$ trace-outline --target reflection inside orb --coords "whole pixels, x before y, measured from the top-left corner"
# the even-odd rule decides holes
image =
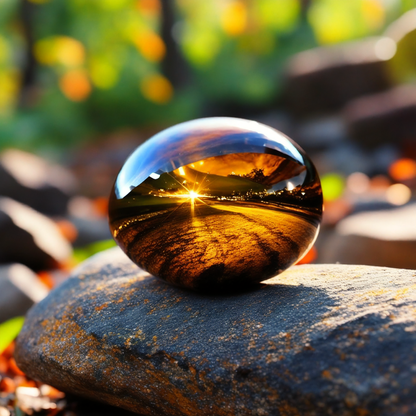
[[[111,232],[120,246],[134,262],[151,273],[179,286],[195,289],[217,289],[262,281],[284,270],[304,255],[312,245],[318,232],[322,211],[322,196],[319,178],[313,166],[303,151],[283,135],[274,140],[278,132],[264,126],[256,130],[256,123],[237,128],[234,119],[216,118],[211,124],[197,120],[175,130],[175,135],[169,134],[169,129],[155,137],[136,151],[126,163],[115,183],[110,200],[109,213]],[[136,185],[144,170],[149,174],[142,182]],[[123,198],[124,189],[131,189]],[[270,137],[263,133],[273,131]],[[143,165],[145,159],[151,166]]]
[[[189,197],[192,199],[194,199],[200,196],[202,196],[197,193],[198,192],[190,191],[189,193]]]

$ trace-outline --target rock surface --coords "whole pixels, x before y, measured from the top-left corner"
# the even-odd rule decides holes
[[[363,41],[348,43],[341,46],[316,48],[296,54],[289,62],[285,83],[285,106],[289,111],[298,116],[308,116],[312,114],[330,112],[342,108],[350,99],[377,92],[382,91],[391,85],[387,73],[385,60],[386,56],[380,53],[380,49],[387,49],[387,54],[394,43],[391,39],[383,37],[369,38]]]
[[[414,143],[416,136],[416,124],[414,121],[416,117],[416,86],[410,85],[404,85],[381,93],[369,95],[352,101],[345,107],[343,113],[347,128],[350,134],[352,139],[359,143],[364,147],[369,148],[374,148],[387,143],[394,143],[399,145],[408,142]]]
[[[27,310],[35,303],[40,301],[47,295],[49,290],[44,284],[40,282],[35,273],[25,266],[20,264],[12,264],[0,267],[0,323],[17,316],[26,314]]]
[[[112,239],[112,236],[108,225],[108,221],[103,218],[85,218],[74,216],[67,217],[75,227],[77,231],[77,237],[73,243],[74,247],[84,247],[90,244],[100,241]]]
[[[335,232],[330,235],[322,248],[320,260],[325,263],[364,264],[378,266],[416,269],[416,202],[403,207],[377,211],[361,212],[350,216],[340,221],[336,227]]]
[[[75,271],[72,277],[31,310],[17,342],[16,358],[19,366],[29,375],[66,391],[94,398],[147,415],[375,415],[411,415],[416,413],[416,331],[415,318],[416,298],[415,271],[362,266],[318,265],[295,266],[252,291],[220,296],[204,296],[174,288],[138,269],[117,248],[98,254]]]
[[[11,149],[0,153],[0,195],[9,197],[47,215],[63,215],[66,213],[70,195],[74,193],[75,187],[75,180],[69,172],[62,167],[52,165],[35,155],[15,149]]]
[[[60,232],[58,227],[52,220],[40,213],[18,202],[8,198],[0,198],[0,263],[10,263],[14,262],[23,264],[34,270],[40,270],[51,269],[64,262],[70,257],[72,250],[70,245]]]
[[[152,128],[139,131],[131,130],[118,131],[106,137],[102,137],[99,141],[90,141],[76,151],[72,156],[71,170],[78,180],[80,194],[93,198],[101,197],[110,193],[112,184],[122,166],[130,154],[142,143],[147,139],[158,132]]]

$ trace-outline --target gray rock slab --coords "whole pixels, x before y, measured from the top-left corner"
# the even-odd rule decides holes
[[[388,53],[391,48],[395,46],[391,39],[384,37],[374,37],[361,41],[348,43],[334,47],[321,47],[302,52],[290,59],[287,69],[284,94],[285,106],[290,112],[298,116],[308,116],[312,114],[331,113],[341,108],[351,99],[376,92],[382,91],[391,85],[387,72],[385,60],[379,50],[383,50]]]
[[[107,219],[98,218],[84,218],[77,216],[69,216],[68,219],[75,227],[77,230],[77,237],[73,243],[74,247],[83,247],[96,242],[104,240],[112,239],[112,236],[109,227]]]
[[[291,137],[305,149],[318,150],[332,148],[347,141],[348,137],[346,131],[343,119],[338,116],[332,116],[328,117],[323,117],[306,121],[301,124],[297,123],[297,127],[294,131]]]
[[[117,247],[93,257],[76,270],[72,277],[31,309],[16,345],[16,362],[28,375],[66,391],[90,397],[146,415],[381,415],[411,415],[416,413],[416,271],[361,266],[319,265],[295,266],[252,291],[220,296],[207,296],[184,291],[146,274],[129,261]]]
[[[0,263],[12,263],[14,262],[23,264],[34,270],[41,270],[50,269],[55,267],[69,258],[72,252],[71,246],[60,232],[57,226],[51,219],[27,206],[20,203],[9,198],[2,197],[0,200]]]
[[[15,149],[11,149],[0,153],[0,195],[11,198],[31,207],[34,209],[47,215],[64,215],[67,211],[67,207],[70,197],[74,192],[76,186],[74,178],[70,172],[61,166],[54,165],[35,155]]]
[[[42,283],[39,280],[34,272],[25,266],[20,264],[11,264],[0,267],[0,323],[17,316],[25,315],[28,309],[35,303],[43,299],[48,293],[48,288]]]
[[[362,264],[380,266],[416,269],[416,203],[412,203],[399,208],[376,211],[361,212],[350,216],[340,221],[331,235],[326,240],[320,252],[320,261],[324,263]]]
[[[343,111],[343,115],[351,138],[361,145],[366,148],[375,148],[387,143],[399,145],[401,143],[414,143],[416,135],[416,86],[410,85],[403,85],[378,94],[374,94],[359,98],[350,102]]]
[[[118,130],[117,132],[101,138],[99,141],[91,141],[79,148],[72,154],[70,163],[71,171],[75,174],[79,184],[80,194],[94,198],[109,195],[113,182],[124,163],[130,154],[143,142],[158,132],[155,128],[152,128],[139,131],[133,130]]]

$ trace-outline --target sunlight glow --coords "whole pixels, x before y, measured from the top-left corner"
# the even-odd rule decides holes
[[[293,191],[291,190],[295,189],[295,185],[291,182],[290,183],[288,180],[287,185],[286,187],[288,191]]]
[[[155,172],[152,173],[148,176],[155,180],[159,179],[160,177],[160,175]]]

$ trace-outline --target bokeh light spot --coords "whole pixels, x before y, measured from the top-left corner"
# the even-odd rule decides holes
[[[389,202],[395,205],[403,205],[410,201],[412,195],[411,191],[406,185],[402,184],[393,184],[387,189],[386,193],[386,197]]]
[[[209,28],[200,28],[197,30],[189,24],[186,28],[183,38],[183,43],[184,51],[191,62],[197,65],[202,66],[209,64],[220,50],[221,44],[219,37]]]
[[[164,43],[160,36],[154,32],[150,30],[143,30],[136,33],[133,38],[133,41],[139,51],[144,58],[151,62],[160,62],[163,58],[166,52],[166,48]]]
[[[75,39],[68,37],[60,37],[57,39],[56,50],[57,61],[62,64],[68,66],[78,66],[83,64],[85,59],[85,49],[82,43]]]
[[[117,83],[118,79],[118,71],[111,64],[104,60],[96,59],[92,59],[90,65],[90,73],[91,79],[95,86],[102,89],[109,89],[113,87]]]
[[[90,82],[85,71],[81,70],[70,70],[59,79],[59,85],[61,90],[67,98],[73,101],[83,101],[90,95],[91,91],[91,87]]]
[[[314,0],[308,10],[308,18],[319,42],[322,44],[331,44],[345,41],[371,34],[383,25],[385,18],[385,6],[380,0],[350,0],[346,1],[332,0]]]
[[[362,194],[369,190],[370,184],[370,180],[368,176],[361,172],[355,172],[348,176],[346,184],[347,185],[347,189],[353,193],[358,194]]]
[[[345,185],[343,176],[335,173],[325,174],[321,179],[321,183],[324,199],[326,201],[331,201],[335,200],[340,197],[343,193]]]
[[[344,41],[352,37],[352,25],[350,13],[348,13],[348,2],[341,2],[338,0],[319,0],[312,4],[308,12],[308,16],[317,38],[320,43],[327,44]]]
[[[298,20],[301,6],[299,0],[256,0],[253,5],[258,19],[262,25],[276,29],[282,32],[286,32],[293,29]]]
[[[11,105],[15,102],[17,95],[19,87],[20,82],[20,78],[16,70],[8,70],[4,71],[0,71],[0,110],[2,110],[3,114],[8,110],[10,110]]]
[[[140,84],[140,88],[144,97],[153,102],[160,104],[165,104],[170,101],[173,95],[174,90],[172,85],[168,79],[163,76],[159,74],[154,74],[144,78]]]
[[[416,176],[416,161],[412,159],[407,158],[403,158],[396,161],[389,167],[389,173],[392,178],[397,181],[403,181],[415,178]]]
[[[383,60],[388,60],[392,58],[395,54],[397,50],[397,46],[395,42],[391,39],[387,37],[385,37],[376,42],[375,47],[375,54],[378,59]]]
[[[151,17],[155,17],[159,15],[161,11],[161,5],[160,0],[138,0],[136,4],[137,4],[137,9],[144,15]]]
[[[383,5],[380,0],[362,0],[361,11],[362,9],[363,16],[366,22],[370,28],[376,29],[382,26],[384,22],[385,18],[385,10]]]
[[[79,66],[83,64],[85,60],[85,49],[83,44],[77,40],[66,36],[57,36],[42,39],[36,42],[34,48],[34,53],[37,60],[42,64],[46,65],[61,64],[65,66],[72,67]]]
[[[247,9],[244,3],[240,1],[235,1],[228,4],[225,8],[221,17],[221,21],[223,29],[227,35],[232,36],[237,36],[243,34],[247,26]]]

